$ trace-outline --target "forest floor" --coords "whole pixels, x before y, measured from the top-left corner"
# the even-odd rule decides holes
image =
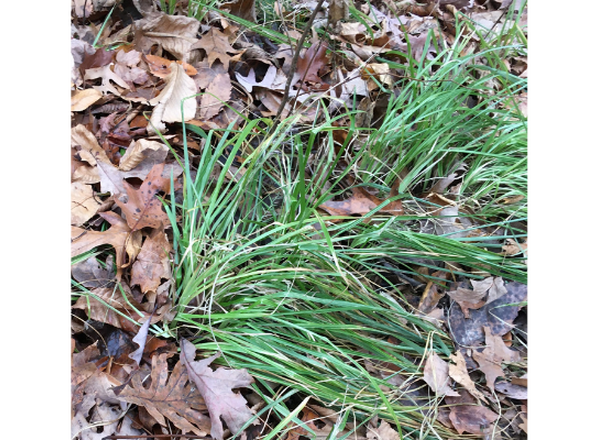
[[[518,0],[362,1],[321,1],[239,0],[235,2],[74,0],[71,14],[71,113],[72,437],[79,440],[141,438],[283,439],[526,439],[527,435],[527,4]]]

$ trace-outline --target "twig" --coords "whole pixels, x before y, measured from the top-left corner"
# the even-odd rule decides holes
[[[310,31],[311,31],[312,25],[318,12],[321,8],[322,4],[324,0],[319,0],[311,15],[304,31],[298,42],[292,61],[291,67],[289,71],[283,98],[276,115],[274,124],[271,130],[274,130],[280,122],[280,117],[284,109],[288,99],[288,95],[292,80],[297,67],[297,64],[300,52],[302,50],[304,42]]]

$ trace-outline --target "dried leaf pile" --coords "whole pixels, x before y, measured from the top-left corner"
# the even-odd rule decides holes
[[[314,34],[294,61],[295,50],[303,29],[289,30],[290,44],[268,39],[231,21],[225,11],[250,22],[257,22],[255,2],[242,0],[221,5],[222,12],[208,8],[202,22],[186,15],[192,2],[177,3],[174,15],[165,13],[153,2],[74,1],[72,10],[71,195],[72,279],[89,294],[73,302],[72,343],[72,436],[82,440],[118,436],[188,434],[222,440],[240,432],[244,439],[267,434],[274,421],[256,417],[260,397],[252,390],[253,378],[247,371],[218,366],[219,353],[199,353],[189,340],[164,340],[152,336],[148,326],[168,324],[173,318],[173,248],[171,220],[162,203],[177,195],[182,186],[183,169],[172,151],[183,149],[182,121],[205,130],[242,127],[239,115],[265,117],[297,115],[299,123],[311,123],[320,117],[316,109],[325,100],[331,113],[343,107],[359,109],[359,125],[372,127],[385,109],[384,95],[404,73],[376,59],[409,50],[416,59],[434,57],[437,49],[426,40],[429,29],[450,40],[459,10],[483,26],[505,21],[509,1],[373,2],[370,7],[357,1],[356,8],[375,19],[383,30],[374,32],[362,23],[348,20],[348,1],[333,1],[316,15],[315,26],[320,22],[331,26],[329,46]],[[422,387],[439,400],[437,420],[458,435],[465,433],[488,438],[524,438],[527,431],[527,397],[526,348],[514,336],[526,341],[527,286],[491,275],[481,281],[433,283],[425,278],[426,287],[414,306],[426,318],[448,330],[456,349],[447,362],[431,350],[422,365]],[[403,215],[404,208],[395,189],[384,199],[362,187],[355,187],[347,198],[323,203],[320,210],[332,216],[363,217],[374,209],[387,216]],[[470,228],[457,220],[458,208],[440,194],[461,179],[454,174],[441,181],[426,196],[442,205],[447,221],[427,226],[440,234]],[[335,428],[337,415],[319,402],[312,401],[297,416],[322,439]],[[375,418],[356,432],[364,439],[399,440],[398,431],[386,421]],[[284,18],[313,11],[317,1],[285,6],[275,1],[275,8]],[[527,77],[527,59],[506,59],[512,73]],[[505,244],[504,256],[526,254],[526,242]],[[305,428],[290,425],[286,440],[309,436]],[[98,258],[100,248],[112,251],[108,259]],[[190,139],[188,149],[199,151],[202,146]],[[343,119],[335,136],[345,137]],[[519,103],[526,109],[526,94]],[[286,96],[286,82],[292,79]]]

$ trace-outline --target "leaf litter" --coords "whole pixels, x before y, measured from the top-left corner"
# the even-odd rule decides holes
[[[501,31],[507,2],[492,2],[473,13],[468,2],[450,1],[424,7],[414,2],[376,2],[366,13],[382,27],[374,32],[360,23],[348,22],[347,1],[331,2],[330,17],[337,30],[330,37],[344,45],[345,60],[342,69],[330,48],[314,38],[301,53],[292,72],[293,49],[286,44],[270,41],[260,45],[238,39],[242,28],[216,12],[211,12],[212,21],[201,22],[188,16],[167,14],[138,1],[126,21],[111,23],[99,38],[100,44],[121,46],[113,51],[91,46],[96,30],[79,19],[107,13],[110,7],[101,2],[74,2],[72,36],[72,134],[71,157],[72,203],[72,254],[74,258],[109,247],[115,255],[101,260],[92,255],[72,266],[72,278],[92,294],[73,302],[73,315],[87,324],[74,327],[73,345],[82,351],[73,355],[73,436],[83,439],[174,430],[219,439],[238,432],[256,414],[239,389],[248,389],[255,380],[244,370],[209,367],[220,356],[216,353],[196,362],[196,347],[184,338],[179,341],[180,355],[175,344],[150,336],[150,325],[171,320],[169,292],[174,284],[172,233],[162,200],[181,187],[182,170],[165,141],[178,138],[177,122],[223,129],[237,117],[228,106],[272,117],[284,103],[283,117],[299,111],[302,121],[312,123],[317,116],[313,106],[323,98],[330,99],[329,109],[354,106],[353,99],[367,97],[393,85],[394,72],[387,63],[374,62],[374,57],[411,49],[416,59],[435,57],[437,48],[425,45],[428,29],[452,22],[454,10],[466,11],[481,29],[492,29],[486,39]],[[468,284],[447,278],[445,284],[428,281],[418,308],[448,328],[456,350],[445,360],[432,350],[423,364],[423,379],[430,391],[450,407],[441,407],[439,420],[458,434],[486,435],[499,416],[486,405],[494,393],[521,404],[513,429],[527,431],[526,375],[508,370],[506,365],[518,366],[527,353],[508,347],[510,334],[527,299],[527,286],[490,276]],[[326,201],[319,207],[331,216],[364,218],[377,208],[382,216],[402,216],[406,209],[397,191],[398,178],[388,194],[376,193],[368,186],[353,184],[347,196]],[[438,221],[423,227],[422,232],[463,236],[474,226],[455,202],[464,168],[439,179],[424,199],[437,204]],[[123,352],[98,350],[101,332],[94,336],[90,322],[127,333],[139,347],[135,350],[123,341]],[[391,440],[399,438],[397,430],[384,420],[361,432],[360,438]],[[233,14],[256,23],[255,1],[237,1],[222,6]],[[318,412],[303,411],[303,420],[315,431],[328,436],[334,424],[316,425],[312,419],[326,419],[327,409]],[[527,241],[506,240],[501,252],[508,257],[527,255]],[[522,57],[506,61],[512,72],[527,77],[527,59]],[[360,112],[368,114],[378,103],[369,99],[361,100]],[[371,127],[373,113],[360,118],[360,126]],[[287,435],[289,440],[307,434],[297,427]],[[289,75],[292,79],[289,97],[282,96]],[[312,11],[315,1],[292,7]],[[111,419],[102,432],[93,425]],[[128,412],[126,403],[137,405],[137,413]],[[526,112],[526,92],[518,104]],[[299,39],[300,32],[291,29],[289,35]],[[87,328],[85,344],[79,328]],[[120,8],[114,17],[125,17]]]

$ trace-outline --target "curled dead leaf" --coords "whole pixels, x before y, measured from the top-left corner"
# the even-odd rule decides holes
[[[163,133],[166,128],[164,123],[188,121],[194,118],[197,107],[197,103],[193,96],[197,93],[197,88],[196,84],[185,72],[183,66],[172,61],[171,66],[171,73],[165,79],[166,85],[158,96],[149,101],[150,105],[156,106],[151,116],[150,123],[147,128],[148,132],[155,132],[153,126]]]

